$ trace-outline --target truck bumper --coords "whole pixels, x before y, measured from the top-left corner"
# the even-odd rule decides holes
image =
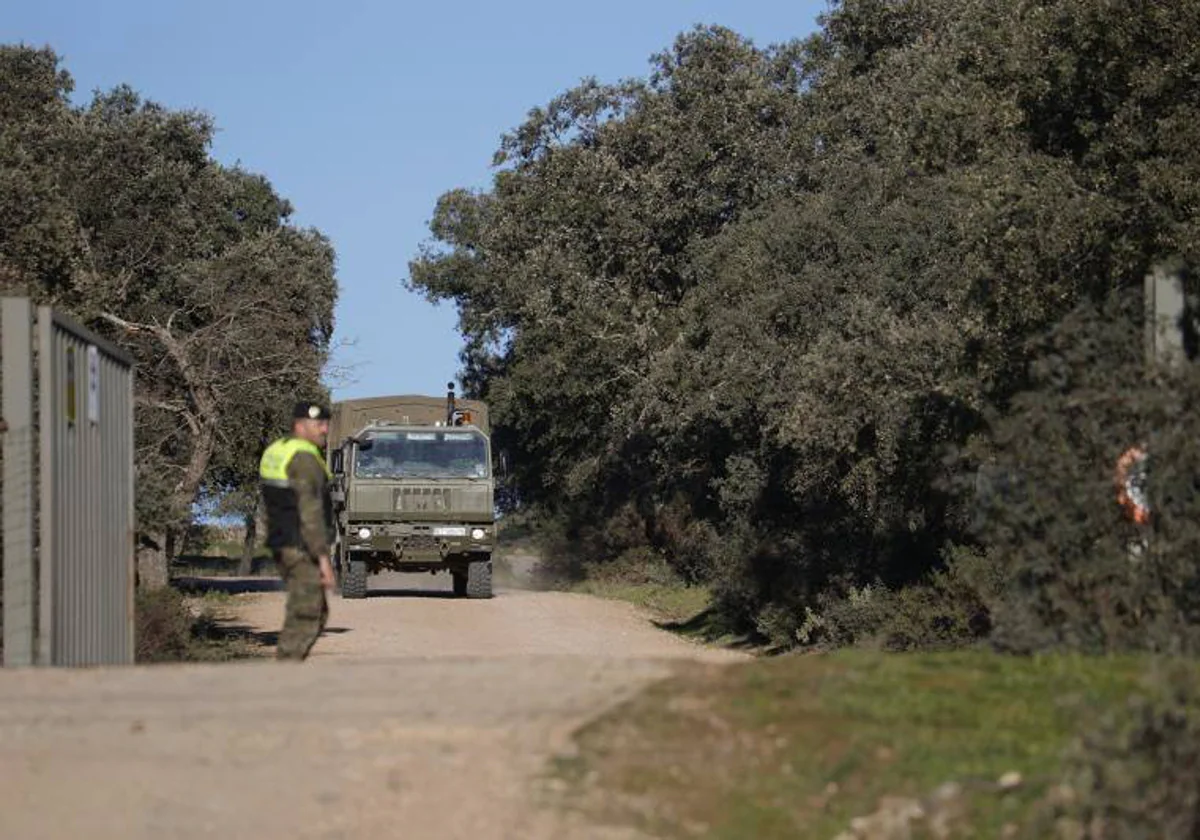
[[[388,557],[392,562],[422,564],[467,560],[491,554],[494,548],[495,526],[489,523],[439,523],[426,525],[403,523],[350,523],[345,536],[348,551],[353,555],[366,554]]]

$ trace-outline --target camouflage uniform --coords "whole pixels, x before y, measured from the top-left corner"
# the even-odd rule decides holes
[[[293,438],[284,438],[274,444],[264,453],[261,472],[268,519],[268,545],[274,550],[274,558],[287,591],[286,613],[278,641],[276,655],[278,659],[304,660],[327,623],[328,607],[319,572],[318,557],[329,554],[331,525],[326,466],[316,446]]]

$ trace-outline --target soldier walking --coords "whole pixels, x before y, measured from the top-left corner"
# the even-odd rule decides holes
[[[277,645],[276,658],[282,660],[304,660],[326,625],[328,610],[325,590],[334,587],[334,577],[329,555],[329,544],[332,538],[332,512],[327,483],[331,477],[320,449],[325,445],[329,427],[330,411],[322,405],[303,401],[295,406],[291,434],[271,443],[263,454],[260,464],[260,477],[268,524],[267,546],[271,549],[287,591],[286,614]]]

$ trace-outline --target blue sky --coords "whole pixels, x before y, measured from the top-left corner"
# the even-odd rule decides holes
[[[76,81],[76,101],[123,82],[168,107],[201,109],[213,115],[219,128],[213,156],[263,174],[296,206],[296,223],[317,227],[330,236],[337,251],[341,293],[337,314],[335,363],[349,370],[346,379],[333,382],[335,399],[399,393],[438,393],[458,369],[459,337],[451,304],[434,307],[402,287],[438,196],[454,187],[487,187],[491,177],[490,161],[501,134],[522,122],[527,112],[590,75],[606,81],[647,75],[650,55],[668,47],[679,33],[699,23],[725,25],[763,46],[809,34],[826,0],[698,0],[610,0],[606,3],[494,2],[425,3],[291,0],[212,0],[202,3],[137,0],[40,0],[36,3],[11,0],[0,17],[0,42],[52,46]]]

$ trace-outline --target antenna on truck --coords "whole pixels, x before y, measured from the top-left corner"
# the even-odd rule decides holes
[[[447,397],[447,409],[446,426],[460,426],[466,424],[470,425],[473,421],[472,411],[468,410],[458,410],[456,406],[456,401],[454,387],[454,382],[447,383],[448,390]]]

